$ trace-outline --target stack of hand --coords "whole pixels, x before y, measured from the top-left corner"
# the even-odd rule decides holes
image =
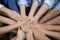
[[[37,20],[33,18],[20,16],[18,17],[17,13],[15,16],[16,19],[13,18],[14,20],[1,16],[0,17],[1,22],[8,24],[10,25],[2,28],[0,28],[0,34],[1,34],[11,31],[15,29],[18,29],[17,36],[10,40],[14,40],[12,39],[17,40],[25,40],[23,39],[30,40],[52,40],[47,37],[48,36],[58,39],[56,40],[60,40],[60,32],[59,34],[60,28],[59,29],[60,26],[49,25],[45,24],[39,24]],[[12,12],[13,16],[14,18],[14,14]],[[57,32],[56,33],[56,31],[57,31]],[[46,37],[46,35],[47,35],[47,36]]]
[[[32,18],[26,16],[26,17],[24,17],[18,14],[16,14],[16,12],[14,10],[13,13],[10,14],[14,16],[9,18],[12,18],[12,19],[7,18],[2,16],[0,16],[0,20],[2,23],[10,24],[8,26],[0,28],[0,34],[3,34],[11,31],[15,29],[18,29],[17,36],[13,38],[11,40],[23,40],[26,39],[26,40],[51,40],[51,39],[49,39],[47,36],[53,37],[54,38],[58,40],[60,40],[60,26],[57,25],[57,26],[55,25],[40,24],[38,21],[38,20],[35,19],[33,16]],[[60,16],[58,16],[60,18]],[[12,20],[12,19],[14,19]],[[15,13],[15,14],[14,13]],[[16,15],[15,14],[16,14]],[[46,36],[47,35],[47,36]]]
[[[34,1],[34,3],[33,3],[30,11],[29,16],[26,16],[26,14],[25,14],[25,5],[20,6],[21,15],[18,14],[18,13],[12,10],[10,10],[4,7],[4,6],[0,9],[0,11],[5,12],[1,14],[4,14],[6,16],[10,17],[11,18],[3,17],[3,16],[0,16],[0,22],[5,23],[5,24],[10,24],[8,26],[2,27],[0,28],[0,34],[3,34],[11,31],[11,32],[14,32],[15,31],[15,29],[18,29],[18,31],[16,32],[17,33],[17,36],[13,38],[11,40],[51,40],[49,37],[55,38],[56,40],[60,40],[60,26],[55,24],[60,24],[59,20],[60,21],[60,15],[59,16],[60,12],[59,12],[60,10],[58,10],[55,8],[51,10],[48,11],[44,17],[42,17],[42,19],[40,20],[40,22],[38,20],[39,20],[39,18],[41,18],[42,15],[49,9],[49,6],[47,5],[47,3],[44,2],[40,9],[38,12],[35,16],[33,16],[34,15],[34,13],[39,4],[37,0]],[[54,23],[55,25],[53,25]],[[36,4],[38,4],[36,5]],[[50,16],[52,16],[50,17]],[[56,17],[54,18],[54,17]],[[46,21],[48,21],[46,22]],[[48,37],[48,36],[50,36]],[[50,20],[51,19],[51,20]]]

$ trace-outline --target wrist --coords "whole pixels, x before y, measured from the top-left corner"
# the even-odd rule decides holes
[[[3,6],[0,10],[3,12],[7,13],[8,11],[8,9]]]

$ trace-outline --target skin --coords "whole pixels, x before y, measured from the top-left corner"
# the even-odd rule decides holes
[[[39,5],[38,0],[34,0],[34,1],[30,10],[29,17],[30,18],[32,18],[38,6]]]
[[[47,4],[45,2],[41,7],[37,14],[36,14],[34,18],[37,20],[39,20],[39,19],[49,8]]]
[[[36,29],[36,25],[32,26],[34,27],[31,26],[31,28],[34,34],[36,40],[50,40],[48,37],[37,28]]]
[[[56,32],[45,30],[41,30],[43,33],[56,39],[60,40],[60,32]]]
[[[36,24],[36,22],[37,24],[39,19],[49,8],[49,7],[45,2],[41,7],[40,9],[35,16],[31,18],[32,22]]]
[[[0,16],[0,22],[11,25],[12,24],[17,23],[13,20],[2,16]]]
[[[39,22],[40,23],[44,23],[48,20],[54,17],[60,13],[58,9],[55,8],[50,11],[48,12],[47,13]]]
[[[25,10],[26,6],[25,5],[21,5],[23,6],[20,6],[20,11],[22,16],[25,17],[26,17],[26,13]],[[23,12],[22,13],[22,11],[23,11]]]
[[[0,34],[3,34],[11,31],[15,29],[20,27],[23,23],[18,22],[16,23],[15,24],[3,27],[0,27]]]
[[[22,29],[19,28],[17,33],[17,40],[22,40],[25,39],[26,36],[26,40],[34,40],[32,33],[29,32],[27,32],[27,29],[29,30],[30,28],[29,28],[28,24],[27,24],[28,22],[23,25],[22,25],[22,27],[21,27]],[[25,32],[25,33],[24,33]],[[25,34],[26,34],[26,35]],[[25,36],[24,36],[25,35]],[[13,39],[14,39],[14,38]]]
[[[60,16],[57,17],[45,23],[46,24],[60,24]]]
[[[25,38],[25,34],[19,27],[17,34],[17,39],[15,40],[24,40]]]
[[[28,32],[27,34],[26,32],[26,40],[34,40],[33,34]]]
[[[60,32],[56,32],[43,29],[38,25],[36,26],[37,30],[38,30],[44,34],[54,38],[60,40]],[[37,33],[36,31],[35,33]]]
[[[55,31],[59,31],[60,33],[60,26],[56,25],[49,25],[43,24],[39,24],[39,27],[46,30]]]
[[[21,16],[16,12],[9,9],[3,6],[0,10],[0,11],[5,12],[2,14],[5,14],[9,16],[11,18],[17,21],[22,20],[23,20],[22,16]]]

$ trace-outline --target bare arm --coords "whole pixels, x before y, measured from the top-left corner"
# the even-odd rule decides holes
[[[49,36],[60,40],[60,32],[49,31],[41,28],[43,26],[37,26],[39,25],[36,26],[37,30],[38,30],[44,34]]]
[[[9,16],[11,18],[15,20],[21,20],[21,16],[16,12],[7,8],[3,6],[0,10],[0,11],[5,12],[5,14]],[[4,14],[4,13],[3,12],[3,14]]]
[[[26,40],[34,40],[33,34],[31,33],[26,33]]]
[[[14,20],[1,16],[0,17],[0,22],[7,24],[15,24],[16,22]]]
[[[38,29],[37,30],[36,26],[31,26],[33,32],[36,40],[50,40],[47,36]]]
[[[26,6],[25,5],[21,5],[20,8],[21,15],[24,17],[26,16],[26,9],[25,11]]]
[[[60,31],[60,26],[58,25],[50,25],[40,24],[39,27],[47,30],[59,31]]]
[[[9,26],[1,27],[0,28],[0,34],[3,34],[13,30],[20,27],[23,23],[22,21],[22,23],[18,22],[17,23]]]
[[[24,40],[25,38],[25,33],[19,28],[18,27],[17,38],[16,40]]]
[[[59,16],[55,18],[54,18],[51,20],[45,23],[46,24],[60,24],[60,16]]]
[[[45,23],[45,22],[53,17],[54,17],[59,14],[59,10],[58,10],[55,8],[53,9],[46,14],[40,21],[39,23]]]
[[[39,20],[39,19],[49,8],[49,7],[45,2],[41,7],[37,14],[35,15],[35,19],[38,20]]]
[[[30,10],[29,17],[32,18],[38,6],[39,5],[38,0],[34,0],[34,1]]]
[[[39,30],[41,31],[45,34],[49,36],[57,39],[60,40],[60,32],[55,32],[42,29]]]

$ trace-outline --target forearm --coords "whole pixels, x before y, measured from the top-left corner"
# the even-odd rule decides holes
[[[46,30],[51,30],[56,31],[60,31],[60,26],[59,25],[55,26],[57,25],[50,25],[40,24],[39,27]]]
[[[7,8],[3,6],[0,10],[0,11],[5,12],[5,14],[9,16],[11,18],[17,21],[21,19],[20,18],[21,16],[16,12]]]
[[[1,27],[0,28],[0,34],[3,34],[11,31],[15,29],[20,27],[23,23],[18,23],[20,22],[17,23],[9,26]]]
[[[34,40],[33,34],[31,33],[26,33],[26,40]]]
[[[18,27],[17,38],[16,40],[24,40],[25,38],[25,33],[19,28]]]
[[[44,30],[45,29],[40,29],[40,31],[41,31],[45,34],[56,39],[60,40],[60,32],[56,32]]]
[[[58,16],[49,21],[44,24],[60,24],[60,16]]]
[[[0,10],[0,11],[5,12],[5,13],[2,13],[8,15],[6,13],[8,13],[9,9],[3,6]]]
[[[25,5],[21,5],[23,6],[20,6],[20,11],[22,16],[26,16],[26,8],[25,10],[26,6]]]
[[[39,19],[49,8],[49,7],[45,2],[41,7],[37,14],[35,15],[35,19],[38,20],[39,20]]]
[[[14,20],[1,16],[0,17],[0,22],[7,24],[11,24],[9,25],[14,24],[16,23]]]
[[[48,20],[58,15],[59,14],[59,10],[58,10],[55,8],[53,9],[46,14],[40,21],[40,23],[44,23]]]
[[[46,35],[39,30],[41,28],[37,29],[36,26],[35,26],[33,27],[32,28],[33,32],[36,40],[50,40]]]
[[[34,0],[34,1],[30,10],[29,17],[33,17],[34,14],[38,6],[39,5],[38,0]]]

